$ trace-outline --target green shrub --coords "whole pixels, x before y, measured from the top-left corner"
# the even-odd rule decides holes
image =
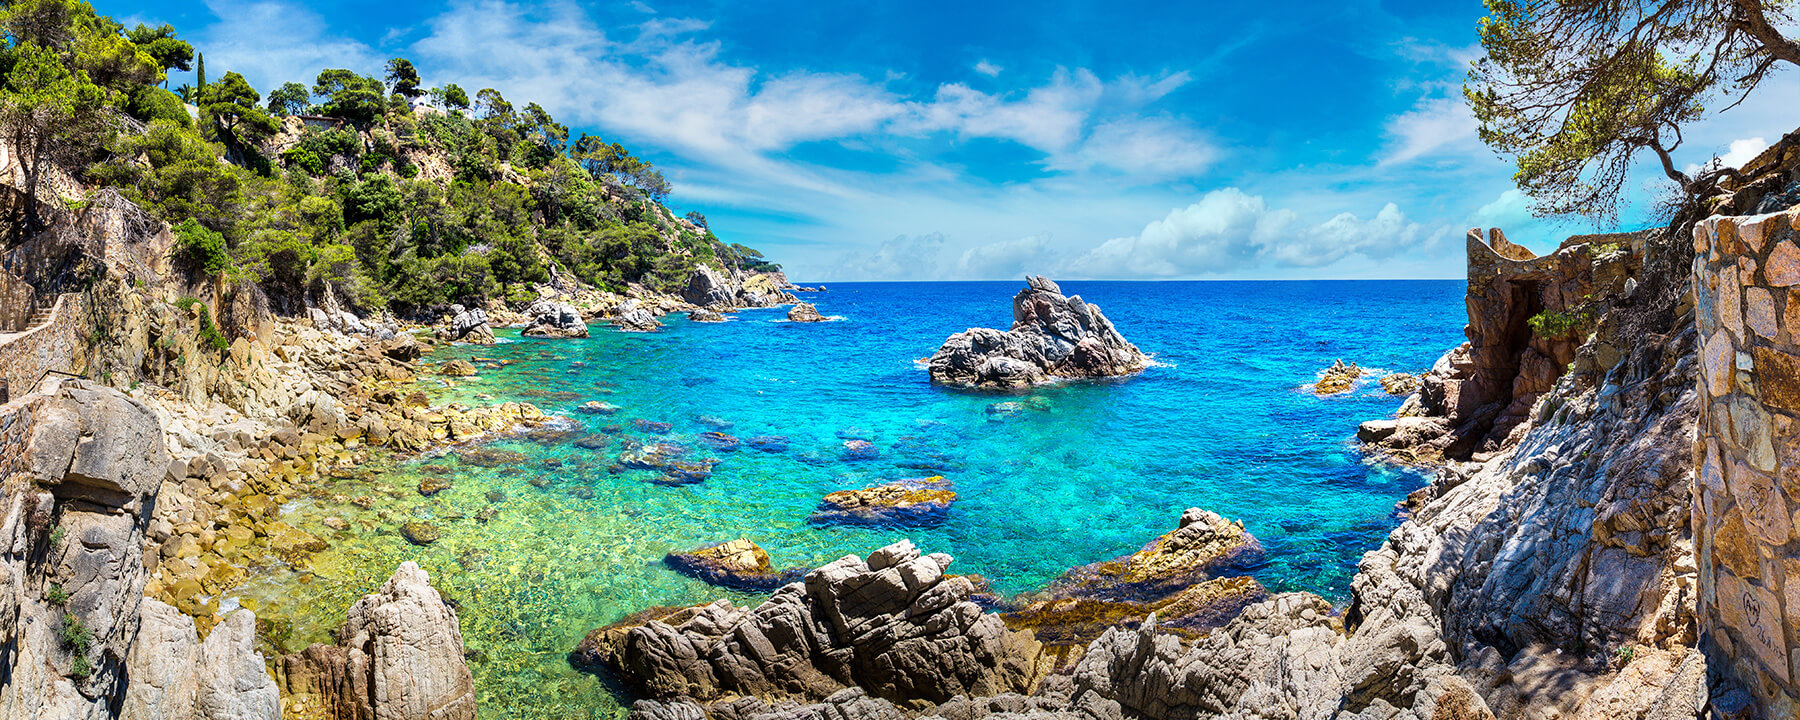
[[[68,595],[61,585],[52,583],[49,587],[45,595],[45,601],[53,605],[60,606],[65,604],[68,599]]]
[[[1543,311],[1529,318],[1527,322],[1536,336],[1547,339],[1567,336],[1586,326],[1591,319],[1591,313],[1585,310],[1568,310],[1566,311]]]
[[[65,530],[60,526],[53,529],[49,537],[49,542],[51,546],[60,546],[65,535]]]
[[[79,655],[85,654],[91,645],[93,637],[91,630],[72,614],[64,613],[62,617],[62,622],[59,632],[60,639],[64,646]]]
[[[84,679],[90,675],[92,671],[91,665],[84,655],[77,655],[71,665],[70,675],[76,679]]]
[[[188,260],[201,269],[209,276],[217,275],[230,266],[230,258],[222,235],[201,225],[194,218],[189,218],[173,228],[176,247]]]
[[[192,119],[180,98],[168,91],[156,86],[144,86],[130,96],[125,109],[128,114],[146,123],[160,120],[184,127],[192,127]]]
[[[222,351],[229,348],[229,344],[212,321],[208,307],[192,297],[182,297],[175,302],[176,306],[185,312],[198,307],[200,327],[200,333],[202,340],[215,349]]]
[[[314,176],[323,175],[325,166],[324,161],[315,153],[303,147],[294,147],[282,152],[281,159],[290,167],[299,167]]]

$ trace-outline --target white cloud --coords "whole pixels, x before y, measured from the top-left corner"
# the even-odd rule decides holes
[[[1047,260],[1053,257],[1054,250],[1049,233],[1023,237],[1013,240],[975,246],[964,251],[957,263],[957,277],[983,279],[1010,279],[1022,277],[1027,273],[1040,272],[1047,266]]]
[[[1149,224],[1136,236],[1111,239],[1060,265],[1058,275],[1066,277],[1190,277],[1227,274],[1261,267],[1265,262],[1278,267],[1323,267],[1356,255],[1378,260],[1406,252],[1427,252],[1452,232],[1449,227],[1430,228],[1407,219],[1394,203],[1387,204],[1369,221],[1345,212],[1317,225],[1307,224],[1292,210],[1272,207],[1262,197],[1249,195],[1233,187],[1208,193],[1200,201]]]
[[[633,0],[629,4],[633,9],[639,12],[653,15],[658,12],[651,6],[641,0]]]
[[[940,258],[946,246],[946,237],[939,232],[924,235],[896,237],[883,243],[871,252],[850,251],[839,256],[835,267],[829,271],[829,278],[835,280],[887,280],[909,278],[940,278]]]
[[[1003,68],[985,59],[976,63],[973,69],[978,73],[991,77],[996,77],[1002,72]]]
[[[1389,140],[1388,148],[1378,165],[1388,166],[1412,161],[1448,148],[1464,148],[1473,147],[1477,138],[1478,123],[1470,110],[1461,99],[1443,98],[1429,98],[1421,101],[1410,110],[1388,120],[1386,130]]]
[[[1217,150],[1186,124],[1164,118],[1128,118],[1101,123],[1078,147],[1051,157],[1048,167],[1059,170],[1083,171],[1095,168],[1109,168],[1145,178],[1180,177],[1198,174],[1216,158]]]
[[[193,36],[197,49],[206,56],[209,79],[216,79],[233,70],[244,75],[254,87],[269,89],[290,81],[310,85],[320,70],[327,68],[347,68],[365,73],[378,73],[385,63],[385,56],[361,42],[333,35],[322,18],[305,6],[273,1],[259,2],[241,2],[237,0],[207,0],[206,5],[215,16],[226,19],[198,30]]]
[[[1714,169],[1725,167],[1741,169],[1745,165],[1769,148],[1770,144],[1762,136],[1753,138],[1733,140],[1729,145],[1727,152],[1714,158],[1703,166],[1699,164],[1689,163],[1684,170],[1691,177],[1705,169]]]

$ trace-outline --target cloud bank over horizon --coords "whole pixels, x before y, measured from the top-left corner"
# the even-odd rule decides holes
[[[128,22],[170,21],[206,55],[210,73],[238,70],[264,91],[335,66],[375,75],[388,57],[412,58],[427,83],[496,88],[517,104],[536,101],[570,127],[623,142],[664,169],[675,185],[671,206],[704,212],[724,239],[758,247],[802,280],[1008,279],[1030,273],[1072,278],[1460,277],[1465,227],[1493,224],[1541,249],[1584,227],[1539,221],[1510,182],[1511,167],[1481,146],[1458,90],[1469,60],[1479,6],[1310,0],[1273,23],[1255,8],[1189,9],[1126,3],[1099,14],[1077,3],[969,8],[961,24],[888,1],[828,10],[780,1],[757,9],[653,2],[612,5],[463,0],[444,5],[402,2],[370,10],[343,0],[205,0],[204,6],[154,0],[101,10]],[[1681,163],[1737,158],[1784,132],[1800,90],[1786,82],[1689,133]],[[1012,23],[1007,38],[980,31],[982,18]]]

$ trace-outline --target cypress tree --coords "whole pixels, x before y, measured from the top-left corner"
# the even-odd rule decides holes
[[[198,54],[196,69],[197,74],[196,85],[197,90],[204,90],[207,85],[203,54]]]

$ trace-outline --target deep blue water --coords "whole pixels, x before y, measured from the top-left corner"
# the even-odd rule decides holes
[[[417,559],[463,606],[464,633],[483,659],[475,664],[484,715],[590,713],[601,690],[592,679],[568,673],[560,657],[589,629],[650,605],[691,603],[729,594],[675,574],[659,562],[665,552],[743,536],[764,545],[779,566],[816,565],[908,536],[924,550],[955,555],[955,572],[984,574],[1005,594],[1037,590],[1068,568],[1130,552],[1174,526],[1184,507],[1203,507],[1241,521],[1270,551],[1258,577],[1273,590],[1305,590],[1344,600],[1358,560],[1395,526],[1394,504],[1425,479],[1364,460],[1351,443],[1358,422],[1390,415],[1400,403],[1368,379],[1349,394],[1320,398],[1307,389],[1321,370],[1339,358],[1382,370],[1421,371],[1463,338],[1462,281],[1318,281],[1310,282],[1066,282],[1062,288],[1097,305],[1158,364],[1138,376],[1114,381],[1065,383],[1007,396],[933,387],[920,363],[950,334],[975,326],[1006,328],[1018,282],[837,284],[807,299],[838,322],[789,324],[782,309],[741,312],[724,324],[697,324],[673,315],[659,334],[624,334],[599,325],[588,340],[537,340],[502,331],[507,345],[442,349],[429,357],[511,360],[442,392],[446,399],[526,399],[553,413],[596,399],[623,406],[615,417],[573,416],[593,428],[640,418],[673,423],[672,439],[724,460],[706,482],[677,488],[651,484],[652,472],[608,473],[618,445],[599,452],[511,439],[496,445],[527,453],[519,467],[490,469],[459,464],[455,488],[428,501],[411,492],[417,466],[448,459],[410,461],[376,482],[405,512],[372,516],[345,505],[307,507],[300,512],[345,515],[378,533],[333,539],[335,548],[317,559],[311,600],[331,610],[316,623],[321,632],[349,599],[380,582],[399,559]],[[805,519],[827,492],[931,473],[902,465],[942,464],[961,497],[942,526],[922,529],[864,529],[811,526]],[[792,441],[787,453],[710,453],[696,441],[701,414],[730,421],[734,436],[785,435]],[[440,523],[445,538],[425,549],[408,545],[387,529],[410,516]],[[858,462],[843,458],[842,436],[870,437],[882,457]],[[473,522],[488,489],[507,494],[493,523]],[[989,412],[997,403],[1029,400],[1031,409],[1005,416]]]

